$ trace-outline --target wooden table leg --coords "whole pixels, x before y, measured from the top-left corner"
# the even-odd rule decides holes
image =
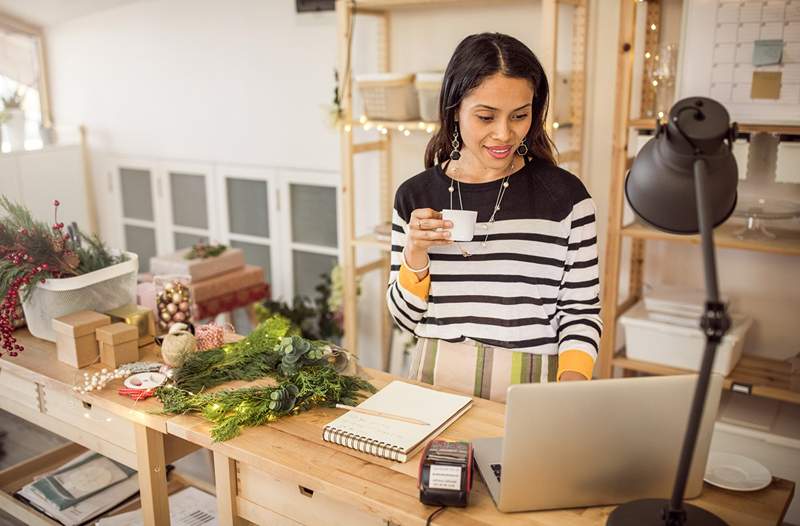
[[[238,516],[236,501],[237,489],[237,481],[235,460],[215,451],[213,454],[214,460],[215,483],[218,511],[218,524],[221,526],[242,526],[248,523]]]
[[[164,447],[164,434],[140,424],[135,424],[135,435],[141,503],[145,526],[156,526],[169,524],[170,520]]]

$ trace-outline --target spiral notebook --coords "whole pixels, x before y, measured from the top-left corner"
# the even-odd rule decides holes
[[[357,407],[421,420],[428,425],[422,425],[349,411],[324,427],[323,432],[324,440],[372,455],[400,462],[405,462],[420,450],[427,440],[438,435],[471,407],[473,400],[469,397],[446,393],[399,381],[394,381],[362,403]]]

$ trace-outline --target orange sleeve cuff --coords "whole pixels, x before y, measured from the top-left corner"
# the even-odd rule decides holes
[[[559,354],[559,366],[557,374],[559,381],[563,372],[570,371],[581,374],[589,381],[592,377],[594,362],[593,358],[586,352],[578,350],[567,350]]]
[[[427,301],[431,281],[430,274],[426,275],[421,281],[416,274],[405,267],[405,265],[401,265],[399,272],[399,282],[402,287],[410,292],[423,301]]]

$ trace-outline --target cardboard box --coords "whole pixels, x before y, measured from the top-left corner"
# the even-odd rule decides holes
[[[95,337],[99,345],[100,361],[105,365],[111,368],[115,369],[121,365],[127,363],[135,362],[139,360],[138,332],[137,327],[121,322],[98,328],[95,333]]]
[[[146,307],[130,304],[125,306],[106,312],[114,323],[121,322],[129,325],[137,329],[138,346],[142,347],[153,343],[156,335],[155,316],[152,310]]]
[[[195,303],[200,303],[226,294],[233,291],[249,288],[264,283],[264,272],[262,268],[257,266],[248,265],[241,269],[230,272],[202,281],[194,281],[190,284],[190,288],[192,299]]]
[[[228,248],[218,256],[201,259],[186,260],[185,256],[192,250],[188,248],[167,255],[150,258],[150,272],[154,275],[166,275],[173,274],[190,276],[193,281],[203,280],[241,268],[245,266],[245,260],[243,250],[236,248]]]
[[[58,360],[74,367],[81,368],[92,364],[97,360],[99,352],[95,334],[96,329],[110,324],[111,320],[109,316],[92,311],[79,311],[69,315],[53,319],[52,327],[56,334],[56,347]]]

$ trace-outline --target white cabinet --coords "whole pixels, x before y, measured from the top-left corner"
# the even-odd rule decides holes
[[[271,285],[273,297],[288,300],[299,294],[314,298],[321,279],[338,261],[340,243],[338,173],[268,167],[158,161],[119,157],[114,161],[115,179],[114,190],[121,245],[140,255],[140,271],[149,272],[149,258],[154,255],[168,253],[201,241],[221,242],[243,250],[247,262],[264,268],[266,281]]]

